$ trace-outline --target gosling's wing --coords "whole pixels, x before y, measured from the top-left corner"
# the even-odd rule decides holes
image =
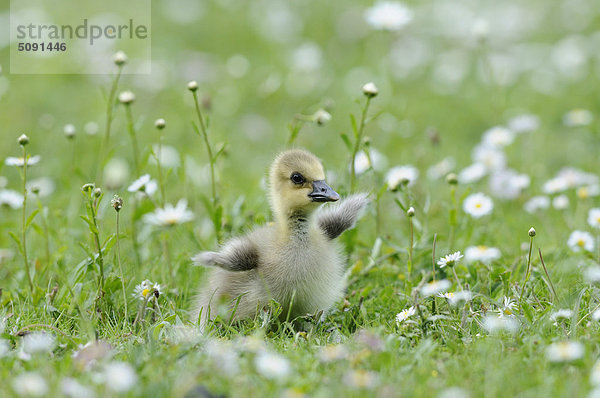
[[[257,267],[259,260],[259,253],[257,248],[253,242],[246,237],[241,237],[232,239],[225,244],[220,251],[216,252],[210,251],[201,252],[196,255],[192,259],[196,265],[217,266],[229,271],[247,271]]]
[[[349,196],[338,204],[336,204],[318,213],[317,218],[317,222],[319,226],[324,232],[329,239],[335,239],[346,230],[354,227],[356,221],[361,215],[368,202],[367,193],[360,193]]]

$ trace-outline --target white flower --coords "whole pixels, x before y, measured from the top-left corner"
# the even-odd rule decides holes
[[[570,362],[582,358],[585,352],[584,347],[581,343],[577,342],[567,341],[560,342],[554,343],[547,347],[546,351],[546,355],[547,359],[551,362]]]
[[[316,111],[313,115],[313,119],[318,125],[322,125],[325,124],[330,121],[332,117],[330,113],[325,110],[321,108]]]
[[[476,193],[470,195],[464,200],[463,205],[463,210],[468,214],[475,218],[479,218],[488,215],[492,212],[493,208],[493,201],[487,196],[482,193]]]
[[[37,397],[46,396],[48,391],[48,386],[46,380],[39,374],[35,372],[26,372],[14,377],[12,384],[13,389],[18,395],[25,396],[35,396]]]
[[[510,298],[505,296],[503,300],[503,306],[499,308],[498,309],[499,317],[509,316],[513,316],[516,309],[516,305],[515,301]]]
[[[65,135],[67,138],[71,138],[75,136],[76,132],[75,126],[72,124],[66,124],[63,129],[63,131]]]
[[[382,30],[396,31],[401,29],[413,20],[413,12],[402,3],[386,1],[387,2],[380,2],[365,11],[365,18],[368,24],[375,29]]]
[[[578,188],[576,192],[578,198],[581,199],[586,199],[590,197],[600,196],[600,184],[591,184],[593,185],[583,186]]]
[[[343,382],[344,384],[353,388],[364,389],[371,389],[375,387],[378,383],[378,375],[373,372],[360,369],[358,370],[352,370],[346,373],[343,378]]]
[[[257,371],[266,378],[273,379],[281,379],[287,377],[291,372],[291,367],[289,361],[284,357],[278,354],[266,351],[261,351],[255,358],[254,363]]]
[[[600,309],[595,310],[592,314],[592,319],[595,321],[599,321],[600,319]]]
[[[152,295],[156,296],[156,295],[160,296],[162,293],[160,285],[156,283],[152,283],[152,282],[148,280],[144,280],[138,285],[134,289],[133,297],[137,298],[142,301],[150,299]]]
[[[588,213],[588,217],[587,221],[589,225],[593,228],[598,229],[600,229],[600,208],[591,208]]]
[[[94,391],[90,388],[83,385],[75,379],[71,378],[64,378],[61,382],[61,389],[64,395],[73,398],[93,398],[95,395]]]
[[[442,280],[438,281],[433,281],[424,285],[420,290],[421,294],[425,297],[427,297],[441,293],[448,290],[451,285],[450,281],[446,280]]]
[[[481,163],[474,163],[465,168],[459,172],[458,177],[458,181],[463,184],[473,183],[478,181],[482,178],[487,174],[487,169],[485,165]]]
[[[471,292],[467,290],[461,290],[463,291],[453,292],[440,293],[436,296],[447,299],[449,304],[452,306],[456,306],[462,302],[470,301],[472,297]]]
[[[478,246],[471,246],[466,248],[465,253],[465,260],[470,263],[479,261],[485,264],[489,264],[493,261],[499,259],[501,255],[501,253],[499,249],[493,247],[489,247],[482,245]]]
[[[585,280],[589,283],[596,283],[600,282],[600,266],[592,266],[587,268],[586,268],[584,272],[584,276]]]
[[[152,147],[153,150],[160,162],[161,166],[169,168],[175,168],[180,167],[181,161],[179,153],[176,148],[166,145],[162,145],[159,152],[159,146],[155,143]],[[157,160],[153,157],[151,158],[154,164]]]
[[[13,209],[20,209],[23,204],[23,195],[15,191],[11,190],[0,190],[0,206],[7,206]]]
[[[566,167],[560,170],[555,177],[547,181],[542,187],[542,191],[547,194],[554,194],[573,188],[597,185],[599,180],[598,176],[594,174],[585,172],[576,168]]]
[[[559,309],[551,314],[550,316],[550,320],[555,321],[561,319],[568,319],[572,318],[573,314],[573,311],[569,309]]]
[[[508,123],[508,127],[513,131],[517,133],[522,133],[534,131],[538,129],[540,124],[539,118],[535,115],[531,114],[524,114],[511,118]]]
[[[379,171],[383,170],[387,164],[387,160],[385,156],[375,149],[371,148],[368,155],[363,151],[358,152],[355,158],[355,169],[356,175],[362,174],[372,167],[374,170]],[[349,169],[351,170],[351,166]]]
[[[570,248],[575,252],[579,252],[583,250],[589,252],[593,252],[595,244],[594,243],[594,239],[591,234],[585,231],[576,230],[571,233],[567,243]]]
[[[500,317],[492,315],[487,315],[483,321],[483,325],[486,330],[490,333],[494,333],[504,331],[511,333],[515,333],[519,328],[519,323],[515,317]]]
[[[568,208],[569,204],[569,200],[567,196],[563,194],[556,196],[552,201],[552,205],[555,209],[560,210],[564,210]]]
[[[128,188],[128,192],[144,192],[150,196],[157,190],[157,185],[156,181],[152,180],[149,174],[145,174],[133,182]]]
[[[365,96],[370,97],[374,97],[378,95],[378,89],[374,83],[372,82],[368,82],[362,86],[362,91]]]
[[[25,163],[24,158],[22,157],[7,157],[5,160],[5,165],[10,166],[23,167]],[[35,155],[27,158],[27,166],[32,166],[38,164],[41,159],[40,155]]]
[[[119,92],[118,98],[119,102],[123,103],[124,104],[130,104],[135,101],[135,97],[136,98],[134,93],[128,90],[120,93]]]
[[[0,248],[0,263],[1,265],[4,261],[12,259],[14,256],[14,251],[10,249],[6,249]],[[2,320],[1,322],[0,320],[0,333],[2,332],[3,324]]]
[[[127,161],[121,158],[115,157],[108,161],[108,162],[104,168],[104,178],[105,186],[109,189],[116,189],[124,185],[127,181],[130,173],[129,168]]]
[[[177,206],[167,203],[164,208],[157,208],[154,212],[144,215],[143,219],[146,223],[158,226],[171,226],[191,221],[194,217],[193,213],[187,209],[187,200],[183,199],[178,201]]]
[[[428,178],[435,180],[443,177],[450,173],[454,168],[456,164],[455,159],[451,157],[447,157],[443,159],[443,160],[436,164],[431,166],[428,170],[427,173]]]
[[[456,265],[463,256],[460,251],[456,252],[451,254],[449,254],[439,259],[440,260],[436,263],[441,267],[439,268],[443,268],[446,266],[452,267]]]
[[[320,348],[319,354],[319,358],[321,362],[331,362],[348,358],[348,350],[344,345],[340,344],[334,344],[332,345],[327,345]]]
[[[28,334],[23,338],[22,345],[24,351],[29,354],[51,352],[55,345],[55,340],[54,336],[48,333],[40,332],[33,332]]]
[[[32,192],[35,188],[38,192],[37,194],[41,197],[46,197],[50,195],[54,192],[55,188],[54,182],[51,178],[47,177],[42,177],[30,180],[26,184],[28,191]]]
[[[117,51],[113,56],[113,60],[116,65],[122,65],[126,63],[128,59],[127,55],[122,51]]]
[[[500,149],[505,147],[509,145],[514,141],[515,135],[512,131],[502,126],[496,126],[491,128],[484,132],[482,140],[483,145],[488,147]]]
[[[239,358],[238,354],[232,346],[231,341],[221,341],[214,339],[209,339],[204,348],[207,355],[212,361],[216,369],[218,369],[228,376],[235,376],[239,371]]]
[[[524,205],[524,209],[529,213],[534,213],[540,210],[546,209],[550,207],[550,198],[546,196],[540,196],[535,196],[528,200]]]
[[[119,393],[127,392],[133,388],[137,382],[138,378],[136,373],[132,366],[124,362],[111,362],[105,366],[103,374],[106,386],[113,391]]]
[[[566,113],[563,117],[563,121],[564,125],[571,127],[586,126],[590,124],[593,120],[593,115],[591,111],[584,109],[575,109]]]
[[[492,147],[485,145],[478,145],[473,149],[472,154],[472,159],[474,163],[480,163],[484,165],[488,171],[500,170],[505,168],[506,164],[506,157],[504,153],[496,147]]]
[[[97,123],[93,121],[89,121],[91,122],[87,122],[84,126],[85,133],[92,136],[97,134],[99,127]]]
[[[397,323],[399,324],[415,314],[416,312],[414,306],[412,306],[408,308],[403,310],[399,313],[397,314],[395,318]]]
[[[397,188],[400,183],[406,181],[408,186],[412,186],[416,181],[418,179],[419,173],[418,169],[410,165],[405,165],[403,166],[397,166],[390,169],[386,175],[385,179],[389,189],[393,190]]]
[[[520,196],[523,190],[529,187],[530,183],[530,177],[525,174],[520,174],[512,170],[508,169],[506,170],[500,170],[495,172],[490,176],[489,183],[490,191],[493,196],[504,199],[514,199]]]

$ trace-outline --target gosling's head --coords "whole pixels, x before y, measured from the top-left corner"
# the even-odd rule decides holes
[[[312,153],[303,150],[295,149],[280,153],[271,167],[270,174],[270,193],[273,210],[276,215],[287,216],[297,213],[309,214],[324,202],[338,201],[340,197],[325,181],[325,176],[322,164]]]

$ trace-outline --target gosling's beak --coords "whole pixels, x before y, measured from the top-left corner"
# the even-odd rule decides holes
[[[339,200],[340,198],[339,194],[334,191],[324,180],[317,180],[313,182],[313,191],[308,195],[312,200],[314,202],[334,202]]]

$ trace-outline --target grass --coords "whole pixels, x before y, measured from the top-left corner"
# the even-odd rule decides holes
[[[24,385],[36,392],[32,373],[43,377],[47,395],[68,394],[64,380],[74,380],[97,396],[202,396],[203,392],[228,396],[586,396],[597,389],[600,325],[593,315],[600,304],[599,290],[590,275],[600,264],[599,230],[587,223],[589,209],[600,207],[600,196],[585,196],[576,186],[564,190],[569,207],[528,212],[523,208],[562,167],[575,167],[598,176],[600,141],[597,58],[588,53],[583,71],[557,68],[549,53],[513,55],[520,45],[541,43],[557,51],[559,41],[571,35],[559,11],[547,10],[544,1],[531,0],[518,7],[551,23],[529,22],[531,29],[507,38],[492,29],[488,42],[453,36],[427,18],[441,1],[411,2],[415,20],[400,32],[375,31],[362,23],[365,6],[343,2],[293,2],[283,7],[260,2],[235,7],[224,2],[207,2],[197,23],[182,26],[157,8],[153,17],[153,76],[126,75],[129,64],[114,68],[111,76],[25,76],[8,74],[7,48],[1,48],[0,105],[1,156],[41,155],[40,163],[23,168],[0,164],[0,186],[23,193],[23,184],[49,176],[55,185],[52,193],[27,194],[27,208],[0,206],[0,396],[17,396]],[[254,319],[233,323],[228,315],[218,319],[203,336],[187,313],[207,270],[191,266],[190,256],[271,219],[263,179],[274,156],[291,142],[320,156],[328,173],[328,183],[343,196],[353,191],[371,191],[372,204],[355,229],[341,236],[348,263],[346,295],[323,320],[314,314],[294,323],[276,320],[286,309],[273,302]],[[445,175],[428,179],[427,169],[449,155],[456,160],[455,173],[472,163],[471,155],[483,132],[524,112],[536,115],[541,123],[534,131],[516,135],[514,142],[502,149],[509,167],[530,176],[530,185],[512,199],[502,199],[490,186],[491,175],[472,183],[448,184]],[[147,221],[156,209],[185,198],[194,221],[159,228]],[[498,248],[502,256],[490,262],[461,260],[453,268],[437,266],[440,257],[478,245]],[[467,66],[457,87],[440,78],[441,54],[448,49],[461,50]],[[416,57],[416,50],[400,50],[407,39],[419,40],[429,48],[429,57],[403,77],[394,52]],[[423,296],[422,287],[432,281],[449,280],[451,292],[470,291],[472,299],[453,307],[446,298]],[[519,66],[537,60],[537,67],[518,69],[512,81],[481,66],[494,65],[489,54],[509,54]],[[479,191],[493,198],[491,214],[475,219],[462,209],[465,198]],[[416,181],[391,189],[385,184],[387,170],[396,165],[411,165],[420,171]],[[319,68],[300,68],[293,53],[310,42],[321,48]],[[566,242],[574,230],[589,231],[596,243],[592,251],[574,251]],[[155,193],[128,192],[126,187],[146,172],[159,184]],[[590,110],[594,120],[578,126],[564,125],[564,114],[579,107]],[[376,166],[361,173],[351,173],[352,153],[367,152]],[[591,41],[599,22],[593,18],[577,34]],[[146,279],[161,285],[157,296],[151,283],[142,299],[135,288]],[[367,99],[360,88],[374,80],[380,95]],[[119,92],[134,91],[136,100],[125,106],[116,102]],[[321,108],[333,116],[321,126],[310,118]],[[250,67],[240,75],[232,56],[242,54]],[[118,216],[110,201],[115,193],[124,200]],[[62,127],[70,123],[77,129],[73,139],[65,138]],[[399,323],[395,315],[412,306],[415,313]],[[499,10],[487,3],[475,11],[483,16]],[[276,26],[288,9],[294,22]],[[581,356],[575,352],[563,342],[581,343]],[[553,360],[552,347],[562,348],[563,359]],[[24,132],[30,140],[23,148],[16,139]],[[388,161],[380,168],[374,158],[378,152]],[[199,89],[191,94],[186,84],[197,81]],[[167,120],[164,129],[153,125],[158,117]],[[566,317],[554,318],[559,309],[571,310]],[[545,78],[543,90],[530,82]],[[512,298],[514,306],[505,308],[504,297]],[[541,66],[553,69],[552,82]]]

